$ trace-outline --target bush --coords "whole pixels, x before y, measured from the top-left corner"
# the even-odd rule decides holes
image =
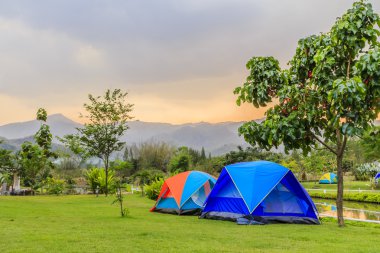
[[[47,178],[47,192],[50,194],[54,194],[58,195],[62,193],[64,189],[65,183],[65,181],[60,179],[51,178]]]
[[[146,195],[149,199],[155,200],[157,199],[162,187],[163,183],[164,183],[164,179],[162,178],[158,178],[160,179],[157,179],[150,184],[144,186],[144,190]]]
[[[366,181],[373,178],[376,174],[376,173],[380,171],[380,163],[378,162],[374,162],[372,163],[368,163],[362,164],[359,166],[355,168],[353,172],[356,179],[357,180]]]
[[[66,193],[69,194],[75,194],[75,191],[74,190],[76,182],[75,181],[73,178],[68,176],[68,178],[67,176],[65,180],[66,186]]]
[[[375,203],[380,204],[380,194],[378,193],[364,192],[358,193],[360,192],[356,193],[344,193],[343,198],[344,200],[362,202]],[[324,192],[309,192],[310,197],[329,199],[336,199],[336,193],[334,192],[322,193]]]
[[[103,168],[92,168],[87,171],[85,175],[87,180],[87,182],[94,193],[96,193],[96,189],[99,189],[99,193],[105,193],[106,185],[106,180],[105,169]],[[110,170],[108,172],[108,193],[113,193],[115,190],[115,182],[114,171]]]

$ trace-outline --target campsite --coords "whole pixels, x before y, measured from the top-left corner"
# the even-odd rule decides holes
[[[376,252],[377,247],[372,246],[377,243],[380,235],[380,227],[375,225],[347,222],[346,229],[340,229],[333,220],[325,220],[322,225],[308,225],[276,224],[260,226],[239,226],[232,222],[199,219],[195,216],[180,216],[148,212],[155,202],[137,195],[127,195],[126,202],[130,209],[130,217],[122,218],[118,217],[116,208],[112,208],[110,200],[102,196],[37,196],[33,199],[16,197],[8,198],[1,197],[1,203],[2,212],[0,218],[1,226],[8,228],[0,231],[2,240],[1,249],[12,252],[79,252],[84,250],[88,252],[119,252],[123,251],[140,252],[302,252]]]
[[[65,1],[13,1],[0,1],[0,208],[0,253],[27,252],[266,252],[379,252],[380,224],[380,0],[284,0],[280,1],[222,0],[99,1],[87,0]]]

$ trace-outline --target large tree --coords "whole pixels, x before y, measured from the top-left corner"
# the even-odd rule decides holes
[[[85,103],[84,107],[87,113],[86,115],[82,115],[86,122],[82,128],[77,128],[78,133],[75,135],[66,135],[62,140],[74,153],[79,154],[85,157],[95,156],[101,159],[104,164],[106,176],[106,181],[105,195],[108,196],[108,177],[110,161],[110,157],[113,152],[122,150],[126,143],[120,140],[128,128],[127,121],[131,119],[130,113],[133,108],[133,104],[127,103],[126,98],[128,93],[124,92],[119,89],[114,90],[107,90],[103,96],[98,96],[88,95],[89,103]]]
[[[266,120],[259,124],[253,121],[244,124],[239,131],[249,143],[267,149],[284,144],[286,151],[300,149],[307,153],[314,147],[321,145],[335,155],[337,163],[338,178],[337,197],[337,214],[339,226],[344,226],[343,211],[343,172],[342,165],[345,148],[348,138],[362,135],[365,130],[369,128],[378,115],[380,108],[380,46],[378,42],[380,21],[378,14],[374,13],[371,4],[365,1],[356,2],[342,17],[338,18],[329,32],[315,35],[299,40],[295,55],[289,63],[290,68],[285,70],[280,69],[278,60],[272,57],[254,57],[247,62],[247,69],[251,72],[242,87],[237,87],[233,93],[238,94],[237,104],[244,102],[252,103],[256,107],[266,106],[272,100],[278,103],[266,111]]]

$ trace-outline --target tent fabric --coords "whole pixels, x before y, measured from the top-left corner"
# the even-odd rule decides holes
[[[376,183],[379,183],[380,179],[380,172],[379,172],[375,175],[374,179]]]
[[[178,174],[165,180],[154,206],[150,211],[162,212],[166,213],[187,214],[199,213],[203,207],[205,201],[208,195],[215,184],[216,180],[210,175],[204,172],[196,171],[187,171]]]
[[[296,223],[319,224],[318,213],[316,208],[312,200],[304,188],[298,181],[290,170],[278,164],[267,161],[256,161],[233,164],[224,167],[215,185],[207,199],[202,213],[200,218],[207,218],[237,221],[240,218],[247,218],[262,223],[285,222]]]
[[[326,173],[320,178],[319,183],[320,184],[336,184],[337,182],[337,175],[333,173]]]

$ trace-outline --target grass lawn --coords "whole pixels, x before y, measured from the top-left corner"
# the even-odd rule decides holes
[[[380,226],[360,226],[360,223],[354,223],[343,228],[338,228],[335,222],[326,222],[322,225],[304,225],[282,224],[259,226],[239,226],[232,222],[199,219],[193,216],[182,216],[153,213],[148,211],[154,202],[136,195],[127,195],[126,200],[127,207],[131,210],[128,218],[119,218],[118,207],[110,205],[114,197],[76,196],[43,196],[21,197],[0,197],[0,252],[177,252],[330,252],[379,252]]]
[[[347,190],[372,190],[372,187],[370,182],[368,181],[351,181],[345,180],[344,183],[344,189]],[[323,191],[323,189],[332,189],[336,190],[337,188],[337,184],[320,184],[317,182],[302,182],[301,184],[307,189],[315,189],[315,190],[319,189]],[[376,190],[380,190],[380,189],[374,189]]]

